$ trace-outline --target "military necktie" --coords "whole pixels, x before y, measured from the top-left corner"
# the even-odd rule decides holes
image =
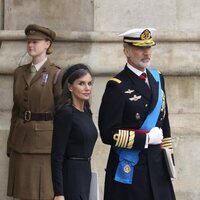
[[[143,72],[139,77],[146,82],[146,80],[147,76],[145,72]]]
[[[28,79],[29,85],[32,79],[35,75],[37,71],[35,66],[32,64],[30,68],[30,74]]]
[[[31,73],[32,79],[33,77],[36,73],[37,71],[35,65],[31,65]]]
[[[144,71],[139,77],[140,78],[147,84],[150,89],[149,83],[147,79],[147,75]]]

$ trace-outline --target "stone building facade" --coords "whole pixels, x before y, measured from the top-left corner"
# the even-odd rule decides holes
[[[28,62],[29,58],[26,53],[24,32],[23,31],[27,24],[34,23],[50,27],[57,31],[57,38],[54,47],[54,52],[51,56],[51,60],[63,68],[71,64],[78,63],[85,63],[91,66],[92,70],[95,75],[95,80],[92,101],[92,109],[94,113],[94,119],[97,126],[98,111],[105,85],[108,79],[123,68],[126,60],[123,54],[121,38],[118,37],[118,33],[123,32],[131,28],[138,27],[153,27],[157,29],[156,36],[157,45],[153,50],[153,55],[152,66],[157,68],[165,75],[169,109],[178,177],[174,184],[175,189],[178,200],[200,200],[200,192],[199,188],[200,182],[200,156],[200,70],[200,12],[199,14],[200,2],[197,0],[168,0],[164,1],[148,0],[125,0],[121,1],[109,0],[34,0],[0,0],[0,178],[0,200],[10,199],[6,195],[8,164],[8,159],[6,156],[6,143],[9,130],[10,120],[10,114],[12,106],[12,91],[13,71],[20,64]],[[100,200],[102,199],[104,176],[104,170],[109,148],[103,144],[99,138],[96,145],[93,158],[92,165],[94,171],[98,172],[99,178],[99,182]]]

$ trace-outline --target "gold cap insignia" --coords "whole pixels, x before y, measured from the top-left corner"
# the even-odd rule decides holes
[[[124,167],[124,172],[126,173],[130,173],[131,170],[130,165],[126,164]]]
[[[151,32],[147,29],[145,29],[141,34],[140,36],[141,40],[149,40],[151,37]]]
[[[135,28],[137,29],[132,29],[127,31],[124,33],[120,34],[120,36],[123,36],[123,42],[127,43],[132,46],[141,47],[148,47],[156,45],[156,44],[152,37],[152,33],[156,30],[153,28]]]

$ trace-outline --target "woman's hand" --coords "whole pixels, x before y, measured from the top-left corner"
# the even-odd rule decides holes
[[[56,196],[55,195],[54,200],[65,200],[64,196]]]

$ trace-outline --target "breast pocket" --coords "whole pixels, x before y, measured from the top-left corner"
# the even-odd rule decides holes
[[[35,125],[36,144],[36,146],[37,148],[51,150],[52,133],[53,131],[53,122],[51,121],[44,121],[42,122],[37,122]]]

